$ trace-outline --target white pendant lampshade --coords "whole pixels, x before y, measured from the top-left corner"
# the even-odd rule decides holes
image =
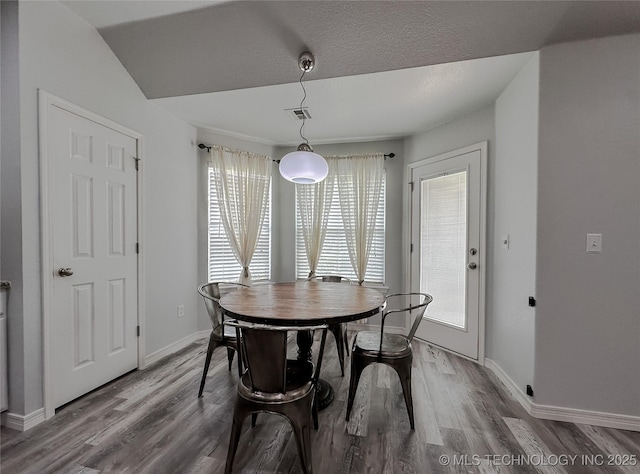
[[[321,182],[328,176],[328,165],[325,159],[320,155],[313,152],[302,132],[305,124],[306,114],[302,113],[302,125],[300,128],[300,136],[305,142],[299,145],[296,151],[286,154],[280,161],[279,169],[282,177],[289,181],[299,184],[312,184]],[[304,93],[303,99],[300,104],[300,111],[304,112],[303,104],[306,98],[306,93],[303,82],[304,75],[315,67],[315,59],[312,54],[308,52],[303,52],[298,59],[298,65],[302,73],[300,80],[300,85]]]
[[[309,145],[304,143],[299,145],[296,151],[288,153],[281,159],[279,167],[280,173],[283,177],[289,181],[300,184],[312,184],[320,182],[325,179],[328,173],[328,165],[325,159],[321,155],[314,153]]]

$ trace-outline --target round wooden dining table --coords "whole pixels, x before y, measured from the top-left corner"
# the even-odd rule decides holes
[[[241,288],[223,295],[220,300],[220,306],[226,317],[248,322],[278,326],[294,326],[302,329],[306,326],[316,326],[320,324],[333,324],[359,320],[370,317],[378,313],[384,305],[385,299],[383,293],[374,289],[352,284],[316,281],[302,281],[289,283],[279,283]],[[297,335],[298,359],[311,360],[313,336],[310,331],[300,330]],[[333,388],[327,381],[320,379],[318,393],[319,399],[318,406],[320,410],[332,402],[334,394]]]

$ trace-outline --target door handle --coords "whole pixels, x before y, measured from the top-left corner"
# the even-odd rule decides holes
[[[72,269],[68,267],[66,268],[63,267],[58,270],[58,275],[62,277],[65,277],[73,275],[73,273],[74,273]]]
[[[473,270],[475,270],[477,268],[477,264],[474,262],[472,262],[467,265],[468,269]]]

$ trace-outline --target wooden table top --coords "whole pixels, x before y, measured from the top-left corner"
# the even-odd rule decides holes
[[[244,288],[229,292],[221,297],[220,305],[224,314],[228,317],[256,323],[287,326],[310,326],[320,324],[332,324],[358,320],[377,314],[385,299],[382,293],[374,289],[351,284],[315,281],[305,282],[281,283]]]

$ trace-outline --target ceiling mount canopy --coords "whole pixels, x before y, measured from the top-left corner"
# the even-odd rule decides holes
[[[309,52],[303,52],[300,56],[298,60],[298,64],[301,71],[305,72],[309,72],[313,70],[315,66],[315,59],[313,55]]]
[[[299,145],[296,151],[286,154],[280,161],[279,169],[282,176],[289,181],[299,184],[312,184],[320,182],[325,179],[328,173],[328,165],[325,159],[321,155],[314,153],[303,133],[306,118],[303,114],[302,123],[299,133],[304,142]],[[304,110],[303,105],[306,98],[306,91],[304,87],[303,80],[305,73],[310,72],[315,66],[315,58],[310,52],[303,52],[298,59],[298,65],[302,73],[299,81],[304,94],[300,106],[300,110]]]

